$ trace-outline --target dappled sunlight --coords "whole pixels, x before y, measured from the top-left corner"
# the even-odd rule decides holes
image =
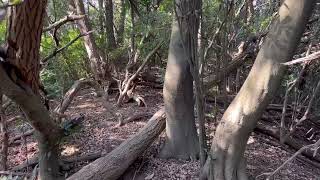
[[[77,147],[75,146],[77,145],[64,145],[63,147],[62,145],[62,150],[61,155],[64,156],[71,156],[76,154],[81,150]]]

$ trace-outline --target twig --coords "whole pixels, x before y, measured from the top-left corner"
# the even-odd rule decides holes
[[[286,165],[294,159],[299,155],[305,151],[305,150],[309,149],[314,150],[315,154],[317,150],[320,146],[320,138],[316,143],[308,145],[305,146],[301,148],[293,155],[288,159],[280,166],[274,171],[270,173],[264,173],[258,176],[267,175],[269,176],[265,179],[269,180],[280,170]]]

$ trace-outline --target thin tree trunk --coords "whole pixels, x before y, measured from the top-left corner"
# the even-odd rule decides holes
[[[193,81],[190,69],[187,52],[188,50],[184,49],[181,33],[177,19],[175,17],[172,25],[172,30],[167,67],[165,77],[163,93],[166,115],[166,143],[161,151],[160,156],[164,158],[190,159],[195,159],[199,153],[199,145],[198,136],[196,130],[194,112],[193,87]],[[188,28],[184,26],[183,28]]]
[[[125,23],[126,17],[126,13],[127,9],[126,6],[126,2],[125,0],[121,0],[120,9],[121,13],[120,11],[120,22],[117,35],[117,40],[118,44],[122,44],[123,43],[124,33]]]
[[[3,97],[2,93],[0,91],[0,144],[0,171],[6,171],[7,169],[7,162],[8,148],[9,142],[8,144],[7,124],[5,117],[4,111],[2,107],[2,103]]]
[[[105,0],[105,6],[106,26],[107,41],[108,40],[107,48],[110,50],[116,49],[117,46],[115,38],[114,28],[114,24],[113,19],[114,21],[113,10],[113,4],[112,0]]]
[[[91,71],[93,72],[95,79],[96,80],[100,82],[104,80],[108,80],[110,77],[109,70],[108,72],[108,67],[106,67],[106,65],[102,60],[100,56],[99,51],[94,38],[93,34],[89,34],[86,36],[84,36],[84,42],[85,46],[90,62]],[[82,0],[69,0],[70,4],[70,8],[75,12],[80,15],[86,14],[85,12],[85,8]],[[89,22],[89,18],[87,16],[82,19],[77,21],[78,26],[81,33],[82,34],[84,34],[91,31],[92,30],[91,26]]]
[[[243,156],[249,135],[252,132],[266,107],[276,92],[280,84],[285,68],[281,63],[291,59],[298,44],[309,17],[315,4],[315,0],[285,0],[279,11],[279,16],[269,33],[263,46],[260,51],[252,68],[245,82],[240,91],[228,108],[224,114],[220,123],[217,128],[210,152],[210,156],[208,158],[202,175],[202,179],[219,180],[247,180],[245,161]]]

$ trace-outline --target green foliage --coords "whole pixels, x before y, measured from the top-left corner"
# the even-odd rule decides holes
[[[5,21],[1,21],[0,24],[0,42],[2,45],[5,41],[6,33],[6,27],[7,29],[6,22]]]
[[[66,50],[55,57],[49,60],[48,66],[41,72],[40,76],[43,83],[45,87],[49,92],[49,96],[53,97],[60,96],[72,85],[74,81],[80,78],[88,76],[86,57],[87,57],[83,43],[83,39],[79,39]],[[54,42],[50,36],[43,36],[41,46],[41,53],[43,57],[47,56],[53,52]],[[63,46],[73,39],[79,34],[78,30],[70,30],[61,35],[61,46]]]

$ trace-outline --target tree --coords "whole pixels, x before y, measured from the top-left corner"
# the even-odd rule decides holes
[[[109,73],[109,69],[106,64],[101,57],[99,53],[99,50],[96,44],[93,34],[89,34],[86,36],[84,36],[84,42],[87,53],[89,58],[91,70],[93,72],[95,79],[96,80],[101,82],[105,80],[110,80],[111,76]],[[70,8],[76,13],[81,15],[86,14],[85,11],[84,5],[82,0],[69,0],[70,4]],[[84,34],[92,30],[91,26],[89,22],[89,18],[88,17],[84,17],[83,19],[77,21],[78,26],[81,33]]]
[[[293,56],[310,15],[315,4],[315,0],[285,0],[279,11],[278,16],[273,25],[266,39],[246,80],[241,89],[224,114],[220,123],[217,128],[210,152],[210,155],[207,160],[202,176],[203,179],[217,179],[222,180],[241,179],[248,179],[245,172],[245,161],[243,156],[248,138],[269,102],[276,93],[281,81],[281,79],[284,74],[285,68],[281,63],[290,60]]]
[[[43,26],[43,19],[46,7],[47,1],[27,0],[20,4],[12,7],[11,6],[9,13],[7,45],[8,44],[6,61],[0,64],[0,81],[2,82],[0,86],[0,91],[19,105],[27,117],[28,121],[36,131],[36,136],[39,147],[39,153],[40,173],[41,179],[51,180],[56,179],[60,179],[59,168],[59,140],[62,134],[61,129],[54,122],[51,118],[48,111],[42,102],[39,91],[40,83],[39,77],[40,63],[39,49]]]
[[[198,6],[187,6],[197,2],[192,0],[175,0],[177,17],[174,18],[172,26],[172,31],[170,43],[168,60],[166,72],[163,92],[166,115],[166,142],[161,152],[160,156],[167,158],[191,159],[197,157],[199,152],[199,143],[195,124],[193,92],[193,80],[190,67],[190,63],[188,59],[192,55],[187,52],[194,52],[191,45],[192,44],[185,33],[191,33],[185,29],[190,28],[188,23],[181,23],[177,20],[183,15],[182,9],[186,9],[195,11]],[[199,20],[193,24],[196,31],[197,32],[199,25]]]
[[[105,8],[106,26],[107,42],[107,48],[110,50],[115,49],[117,46],[115,38],[114,27],[113,9],[113,4],[112,0],[105,0]]]

